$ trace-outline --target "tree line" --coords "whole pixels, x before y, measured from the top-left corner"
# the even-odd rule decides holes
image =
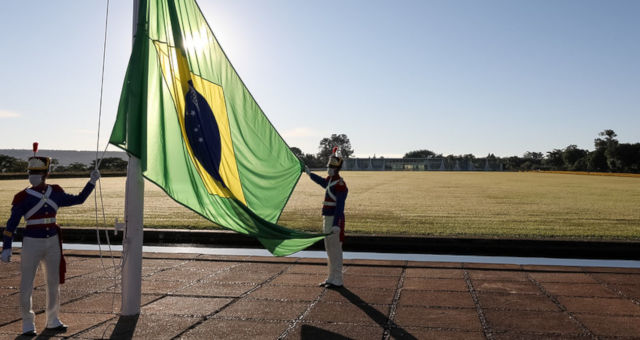
[[[611,172],[640,173],[640,143],[621,143],[616,139],[617,135],[613,130],[608,129],[599,133],[594,142],[595,149],[591,151],[579,148],[573,144],[561,149],[555,149],[546,153],[538,152],[525,152],[522,157],[516,156],[498,158],[492,154],[487,155],[487,159],[500,161],[506,170],[516,171],[537,170],[570,171]],[[469,154],[457,156],[437,154],[429,150],[418,150],[405,153],[404,158],[422,158],[441,157],[460,160],[465,159],[474,159],[475,155]]]
[[[620,143],[615,132],[609,129],[600,132],[594,142],[595,149],[591,151],[579,148],[575,145],[570,145],[562,149],[555,149],[546,153],[538,152],[526,152],[523,156],[497,157],[492,153],[486,157],[491,161],[498,161],[503,164],[504,170],[516,171],[531,170],[587,171],[600,172],[617,172],[640,173],[640,143]],[[317,154],[306,154],[298,147],[290,147],[291,151],[308,166],[312,168],[322,168],[326,166],[330,154],[334,146],[338,146],[343,157],[349,158],[354,152],[349,139],[346,134],[332,134],[332,136],[320,139]],[[449,155],[445,156],[426,149],[407,152],[402,158],[446,158],[450,160],[472,160],[476,158],[473,154],[455,155]],[[27,161],[0,154],[0,172],[7,173],[26,172]],[[52,159],[52,168],[53,172],[85,172],[94,168],[95,160],[88,165],[76,162],[65,166],[59,165],[58,160]],[[126,172],[127,161],[116,157],[107,157],[100,162],[100,169],[115,172]]]
[[[65,166],[64,165],[60,165],[59,160],[55,158],[51,160],[51,171],[57,173],[75,173],[86,172],[94,169],[96,161],[94,160],[88,165],[79,162],[75,162]],[[15,173],[26,172],[28,163],[24,160],[6,155],[0,154],[0,173]],[[107,157],[99,161],[99,168],[101,171],[116,172],[121,172],[126,171],[128,162],[127,161],[117,157]]]

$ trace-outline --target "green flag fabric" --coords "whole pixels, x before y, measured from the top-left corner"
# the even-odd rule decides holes
[[[279,217],[301,175],[303,166],[268,120],[231,65],[194,0],[141,0],[133,49],[126,74],[115,124],[109,141],[141,160],[143,176],[159,186],[174,200],[220,226],[255,237],[275,256],[284,256],[297,252],[322,239],[323,235],[294,231],[276,224]]]

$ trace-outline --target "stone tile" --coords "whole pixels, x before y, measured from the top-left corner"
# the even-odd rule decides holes
[[[289,340],[298,339],[381,339],[384,332],[384,327],[377,325],[354,325],[346,324],[324,323],[300,323],[284,338]]]
[[[181,336],[179,339],[192,339],[196,340],[207,339],[247,340],[248,339],[265,340],[277,339],[288,327],[288,322],[276,321],[278,322],[251,320],[232,320],[210,319],[205,321]]]
[[[505,331],[501,332],[492,332],[493,339],[498,340],[542,340],[540,339],[549,340],[590,340],[594,339],[591,336],[583,334],[580,335],[572,334],[571,335],[563,334],[562,335],[554,333],[536,332],[524,333],[520,331]]]
[[[65,295],[65,292],[74,290],[84,292],[94,292],[103,291],[120,283],[120,279],[114,282],[113,278],[99,278],[83,276],[67,279],[64,284],[61,284],[60,287],[61,295]]]
[[[506,281],[529,281],[526,273],[521,271],[505,271],[495,270],[491,271],[481,270],[469,270],[468,272],[471,279],[474,280],[483,280]]]
[[[2,271],[0,271],[0,287],[4,287],[4,282],[8,282],[12,280],[19,280],[20,274],[20,264],[19,259],[16,259],[16,255],[14,254],[11,259],[11,262],[7,263],[2,263]],[[9,281],[4,281],[6,279]]]
[[[207,278],[208,281],[212,281],[234,283],[247,283],[260,284],[271,278],[275,273],[263,272],[243,271],[234,269],[234,270],[219,272],[212,276]]]
[[[10,295],[17,294],[19,293],[19,288],[0,288],[0,298],[4,298]]]
[[[569,317],[568,315],[561,312],[525,311],[520,311],[516,313],[509,311],[484,310],[485,317],[490,327],[496,331],[542,332],[543,333],[556,333],[566,335],[579,335],[582,331]]]
[[[177,268],[184,270],[196,270],[205,272],[209,274],[213,274],[216,272],[223,270],[227,270],[231,268],[236,264],[228,262],[207,261],[203,261],[199,260],[197,261],[190,261],[186,263],[179,265]]]
[[[19,272],[13,277],[9,277],[0,279],[0,288],[17,289],[19,289],[20,285],[20,274]]]
[[[413,326],[436,328],[444,328],[454,330],[458,330],[481,331],[482,329],[476,309],[455,309],[433,308],[402,306],[398,306],[396,310],[395,322],[399,327],[406,328]]]
[[[434,262],[426,261],[428,262],[412,261],[407,261],[406,267],[417,268],[424,268],[426,267],[431,268],[462,268],[462,263],[458,262]]]
[[[595,278],[609,284],[640,284],[640,274],[590,274]]]
[[[108,293],[95,293],[84,298],[73,302],[61,305],[61,312],[78,313],[118,313],[121,308],[121,302],[122,298],[120,294]],[[146,295],[141,295],[141,304],[143,305],[157,298],[157,297]]]
[[[398,305],[412,306],[435,307],[449,307],[472,308],[476,308],[471,295],[469,292],[439,292],[402,289]]]
[[[640,334],[640,317],[611,316],[593,315],[587,315],[577,314],[575,317],[597,336],[606,337],[614,337],[625,336],[637,338]]]
[[[283,286],[265,285],[249,294],[249,298],[257,298],[279,300],[302,301],[312,301],[316,299],[323,289],[322,287],[314,286]]]
[[[462,339],[467,340],[478,340],[485,339],[481,331],[453,330],[442,330],[425,328],[407,327],[408,328],[392,329],[390,333],[392,339],[419,339],[430,340],[458,340]]]
[[[231,269],[231,271],[235,271],[241,273],[266,273],[272,275],[276,274],[292,266],[291,264],[270,263],[266,262],[247,262],[245,263],[241,263]]]
[[[344,303],[367,304],[392,304],[395,293],[395,290],[387,289],[375,289],[371,288],[347,287],[347,288],[335,290],[331,289],[328,289],[320,301],[327,302],[339,302]]]
[[[374,260],[352,259],[345,259],[344,262],[345,265],[353,264],[373,266],[381,266],[402,267],[405,263],[407,261],[395,260]]]
[[[117,317],[113,320],[78,335],[79,338],[86,339],[101,339],[105,338],[118,339],[152,339],[157,340],[171,339],[198,322],[200,318],[195,318],[180,316],[158,315],[150,315],[140,314],[139,318],[131,317]]]
[[[537,271],[554,273],[557,272],[580,272],[584,269],[580,267],[570,266],[562,266],[542,265],[522,265],[522,270],[529,271]]]
[[[464,275],[462,269],[456,269],[424,268],[407,268],[405,272],[405,278],[428,278],[435,279],[433,278],[444,279],[464,279]]]
[[[145,277],[145,280],[151,280],[174,281],[181,281],[192,282],[204,279],[211,275],[208,273],[203,271],[187,269],[177,268],[172,268],[170,269],[158,271],[150,275]]]
[[[153,302],[142,307],[141,312],[144,314],[184,315],[197,317],[200,316],[206,316],[218,310],[233,300],[230,298],[219,298],[195,297],[167,296]]]
[[[287,273],[306,274],[326,275],[328,271],[328,269],[326,265],[317,265],[307,264],[303,265],[299,264],[288,269]]]
[[[521,266],[520,265],[512,264],[499,264],[479,263],[464,263],[462,264],[464,269],[471,269],[486,270],[490,269],[501,270],[520,270]]]
[[[69,326],[66,333],[59,333],[54,336],[70,336],[81,332],[107,320],[114,318],[114,314],[77,313],[68,313],[62,312],[58,315],[61,321]],[[22,333],[22,320],[17,321],[2,327],[0,327],[0,334],[12,334],[16,337]],[[39,338],[48,338],[54,334],[48,333],[44,333],[46,317],[42,314],[38,314],[36,317],[36,331],[38,332]]]
[[[539,288],[534,284],[530,282],[504,281],[473,280],[472,283],[476,291],[483,292],[495,292],[499,293],[520,294],[540,294],[541,292]]]
[[[169,294],[178,291],[183,288],[189,286],[192,282],[184,281],[170,281],[150,280],[142,279],[142,294]]]
[[[143,260],[143,268],[151,268],[160,270],[161,269],[166,269],[178,267],[186,264],[192,261],[177,259],[150,259],[145,257]]]
[[[399,277],[402,273],[402,268],[398,267],[392,267],[370,266],[356,266],[352,265],[346,267],[348,275],[354,275],[377,276],[394,276]]]
[[[469,291],[466,282],[462,279],[434,279],[412,278],[405,278],[402,289],[424,290],[447,291]]]
[[[172,292],[173,295],[193,295],[215,297],[238,297],[255,288],[257,285],[250,283],[230,283],[218,282],[204,281],[189,286],[178,289]]]
[[[638,300],[636,301],[640,301],[640,284],[636,284],[634,285],[611,285],[610,287],[615,290],[620,292],[631,298]]]
[[[253,259],[251,256],[247,256],[225,255],[213,255],[201,254],[201,255],[197,257],[197,259],[202,260],[220,261],[229,262],[240,263],[244,261],[248,261]]]
[[[478,292],[478,299],[481,307],[484,308],[533,311],[560,311],[560,308],[544,295],[526,294],[509,294],[485,292]]]
[[[327,261],[326,258],[299,258],[297,264],[321,264],[326,265]]]
[[[618,297],[618,295],[600,284],[578,283],[542,283],[543,288],[550,294],[558,296],[572,296],[595,297]]]
[[[21,318],[20,308],[16,305],[14,306],[3,306],[2,312],[0,314],[0,325],[6,324],[10,322],[15,321]]]
[[[190,260],[195,259],[199,257],[199,254],[185,253],[173,253],[169,254],[165,253],[161,253],[145,252],[143,255],[143,259],[145,259],[166,260],[170,258],[171,260],[178,259]]]
[[[566,307],[570,311],[576,313],[589,313],[615,315],[629,315],[640,316],[640,306],[627,299],[613,298],[594,298],[572,297],[558,296],[558,301]]]
[[[234,303],[214,316],[216,318],[227,318],[231,317],[244,319],[249,318],[260,320],[292,320],[298,317],[304,312],[309,304],[301,302],[262,300],[254,300],[245,298]]]
[[[532,278],[541,283],[546,282],[554,282],[577,283],[599,283],[588,275],[584,273],[542,273],[534,272],[529,274]]]
[[[390,289],[396,289],[399,281],[399,277],[385,276],[369,276],[349,275],[347,272],[343,277],[345,287],[352,288],[367,288]],[[324,275],[322,281],[327,277]]]
[[[586,272],[597,273],[611,273],[632,274],[640,274],[640,268],[628,268],[606,267],[583,267],[582,270]]]
[[[273,285],[299,286],[317,286],[321,282],[325,281],[327,274],[295,274],[285,273],[277,277],[268,284]]]
[[[389,311],[389,305],[357,305],[350,303],[338,303],[318,302],[302,320],[309,322],[332,322],[364,324],[385,325]]]
[[[262,256],[260,257],[252,257],[251,256],[250,261],[260,263],[270,263],[285,264],[289,265],[290,264],[297,263],[299,259],[299,258],[293,256],[289,257],[279,257],[275,256],[271,257],[267,256]]]

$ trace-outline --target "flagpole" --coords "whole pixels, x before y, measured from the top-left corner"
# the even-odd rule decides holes
[[[141,297],[142,250],[143,238],[143,213],[144,191],[144,183],[140,161],[140,159],[129,154],[127,173],[125,200],[125,236],[123,239],[123,263],[121,284],[122,288],[122,292],[121,315],[135,315],[140,313]],[[133,40],[135,39],[138,18],[139,0],[133,0]]]

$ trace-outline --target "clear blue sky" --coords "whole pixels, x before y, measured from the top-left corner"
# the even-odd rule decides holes
[[[320,139],[334,133],[347,133],[357,156],[402,156],[405,152],[423,148],[446,154],[474,154],[481,157],[491,152],[499,156],[521,155],[527,151],[545,152],[572,144],[591,150],[598,131],[614,129],[622,142],[640,142],[640,0],[456,1],[414,1],[342,0],[338,1],[248,0],[220,1],[202,0],[198,1],[213,30],[242,79],[288,144],[315,154]],[[96,146],[104,22],[106,0],[61,0],[53,1],[0,1],[0,148],[29,148],[34,139],[40,142],[41,148],[95,150]],[[132,5],[130,0],[111,0],[100,149],[104,148],[114,120],[119,94],[131,46]]]

